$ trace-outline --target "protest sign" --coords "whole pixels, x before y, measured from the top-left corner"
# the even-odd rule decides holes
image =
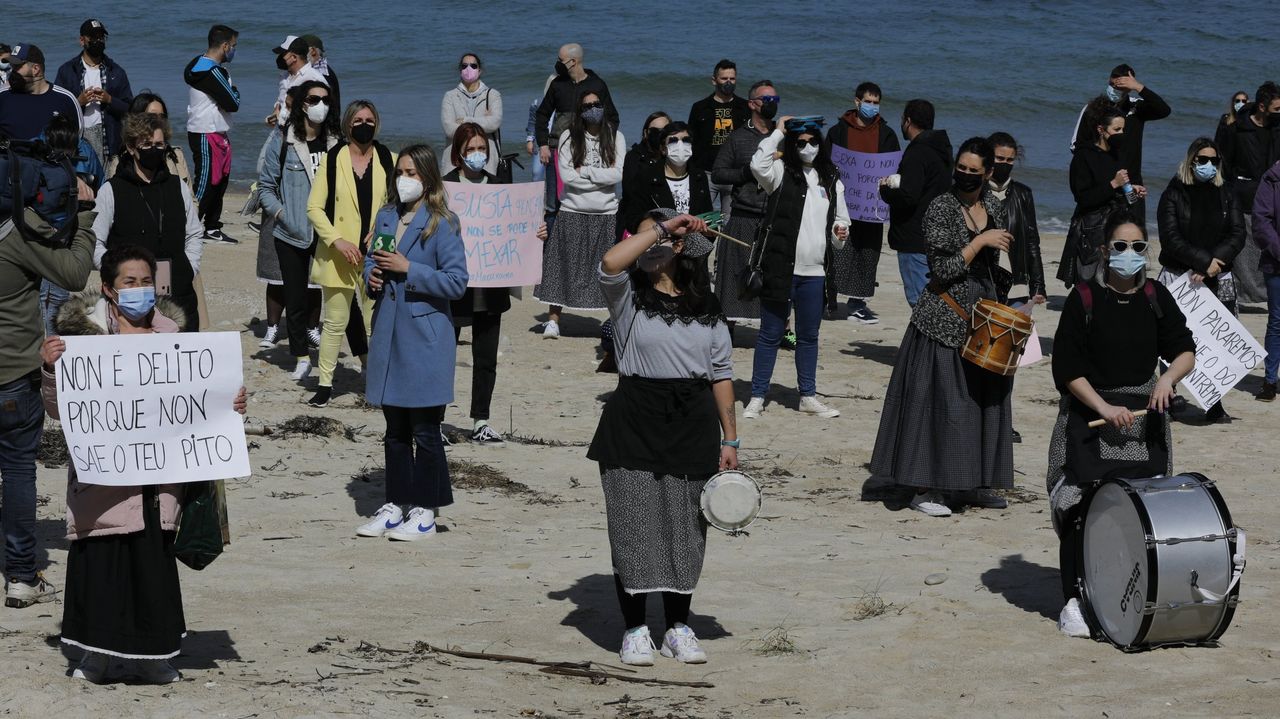
[[[888,208],[879,195],[879,179],[897,173],[902,151],[883,153],[864,153],[852,151],[832,144],[832,160],[840,174],[845,191],[845,198],[851,220],[882,223],[887,222],[889,217]]]
[[[65,336],[66,350],[54,368],[60,420],[72,464],[81,483],[117,486],[176,483],[244,477],[251,475],[242,418],[232,407],[243,381],[241,344],[238,332],[127,335]]]
[[[543,243],[535,236],[543,221],[543,183],[526,183],[499,185],[445,182],[449,208],[459,216],[466,253],[470,287],[516,287],[536,284],[541,281]]]
[[[1196,343],[1196,368],[1182,380],[1181,384],[1203,409],[1207,409],[1216,403],[1247,374],[1261,365],[1265,357],[1265,350],[1204,284],[1191,282],[1188,271],[1167,286],[1185,316]]]

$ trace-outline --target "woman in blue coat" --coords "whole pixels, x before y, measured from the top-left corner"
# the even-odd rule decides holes
[[[388,195],[395,201],[378,212],[374,223],[372,249],[394,244],[393,250],[375,249],[365,259],[363,277],[375,304],[365,391],[369,404],[382,407],[387,426],[385,440],[386,502],[370,521],[357,529],[357,535],[411,541],[435,534],[436,510],[453,502],[440,427],[446,405],[452,401],[456,347],[449,302],[462,298],[469,278],[457,216],[448,209],[436,154],[428,145],[416,144],[402,149]]]

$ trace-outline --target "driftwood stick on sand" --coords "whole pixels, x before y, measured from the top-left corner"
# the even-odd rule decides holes
[[[519,656],[467,651],[456,649],[448,649],[421,642],[416,647],[430,651],[465,658],[489,661],[521,663],[541,666],[540,671],[552,674],[588,678],[598,682],[608,679],[614,679],[625,682],[701,688],[713,688],[714,684],[706,682],[689,682],[648,678],[619,673],[593,669],[591,661],[573,662],[550,662]],[[624,669],[620,671],[632,672]]]

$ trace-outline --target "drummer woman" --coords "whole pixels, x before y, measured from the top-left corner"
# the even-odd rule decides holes
[[[1009,379],[961,359],[959,350],[967,338],[967,322],[959,310],[971,315],[979,298],[1004,299],[1012,283],[1008,272],[998,266],[999,251],[1008,252],[1011,236],[1006,230],[1005,206],[986,187],[994,169],[994,148],[986,138],[977,137],[964,141],[956,158],[952,190],[933,199],[925,214],[924,225],[931,282],[916,305],[897,356],[887,393],[872,459],[872,472],[916,491],[909,506],[932,517],[950,516],[949,501],[1002,509],[1007,502],[990,490],[1013,487],[1012,435]]]
[[[599,280],[614,324],[619,382],[603,413],[587,457],[600,463],[616,588],[626,628],[620,653],[622,663],[642,666],[653,665],[654,646],[645,619],[647,594],[662,592],[667,625],[660,653],[686,663],[703,663],[707,659],[687,621],[692,596],[703,566],[707,528],[700,511],[700,492],[716,470],[734,469],[738,466],[730,335],[719,302],[710,288],[706,257],[712,248],[702,219],[659,208],[640,222],[638,232],[609,249],[599,266]]]
[[[1077,284],[1065,302],[1054,341],[1053,376],[1062,398],[1050,445],[1047,480],[1055,523],[1060,533],[1060,571],[1066,604],[1059,617],[1059,629],[1068,636],[1087,637],[1090,632],[1080,610],[1077,559],[1082,537],[1079,504],[1086,488],[1099,480],[1115,477],[1142,478],[1170,474],[1172,466],[1170,429],[1164,413],[1174,395],[1176,384],[1194,368],[1195,343],[1183,314],[1166,287],[1145,277],[1148,241],[1145,228],[1135,215],[1123,210],[1110,215],[1104,227],[1109,259],[1091,282]],[[1170,363],[1168,371],[1156,377],[1157,358]],[[1101,418],[1107,422],[1102,428],[1089,429],[1088,422]],[[1141,417],[1134,414],[1143,407],[1154,413]]]

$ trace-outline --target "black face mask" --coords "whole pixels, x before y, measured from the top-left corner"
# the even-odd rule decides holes
[[[994,163],[992,179],[997,185],[1003,185],[1009,180],[1013,167],[1013,163]]]
[[[769,102],[771,103],[762,103],[759,113],[763,119],[771,120],[777,115],[779,103]]]
[[[649,150],[655,153],[660,152],[660,141],[662,130],[660,129],[649,128],[645,132],[645,143]]]
[[[165,148],[161,147],[138,149],[138,163],[140,167],[150,173],[154,173],[165,166]]]
[[[554,67],[555,74],[559,77],[567,77],[569,73],[568,67],[561,61],[557,60]]]
[[[106,43],[104,39],[93,39],[84,47],[89,56],[96,60],[105,57]]]
[[[1119,134],[1113,135],[1108,138],[1108,142],[1111,152],[1119,152],[1123,146],[1125,141],[1125,137],[1123,133]]]
[[[367,145],[373,140],[375,133],[375,128],[373,124],[365,123],[353,125],[350,132],[351,139],[356,142],[363,145]]]
[[[1269,113],[1266,118],[1266,126],[1271,128],[1280,127],[1280,113]]]
[[[12,71],[9,76],[10,91],[16,93],[26,93],[29,89],[29,83],[27,78],[16,71]]]
[[[720,83],[716,86],[719,92],[724,95],[731,96],[735,93],[736,87],[736,82],[732,81]]]
[[[963,172],[957,169],[953,175],[953,186],[958,192],[967,193],[971,193],[981,187],[984,177],[980,174],[969,173]]]
[[[278,69],[283,71],[287,71],[288,67],[283,55],[277,55],[276,64]]]

